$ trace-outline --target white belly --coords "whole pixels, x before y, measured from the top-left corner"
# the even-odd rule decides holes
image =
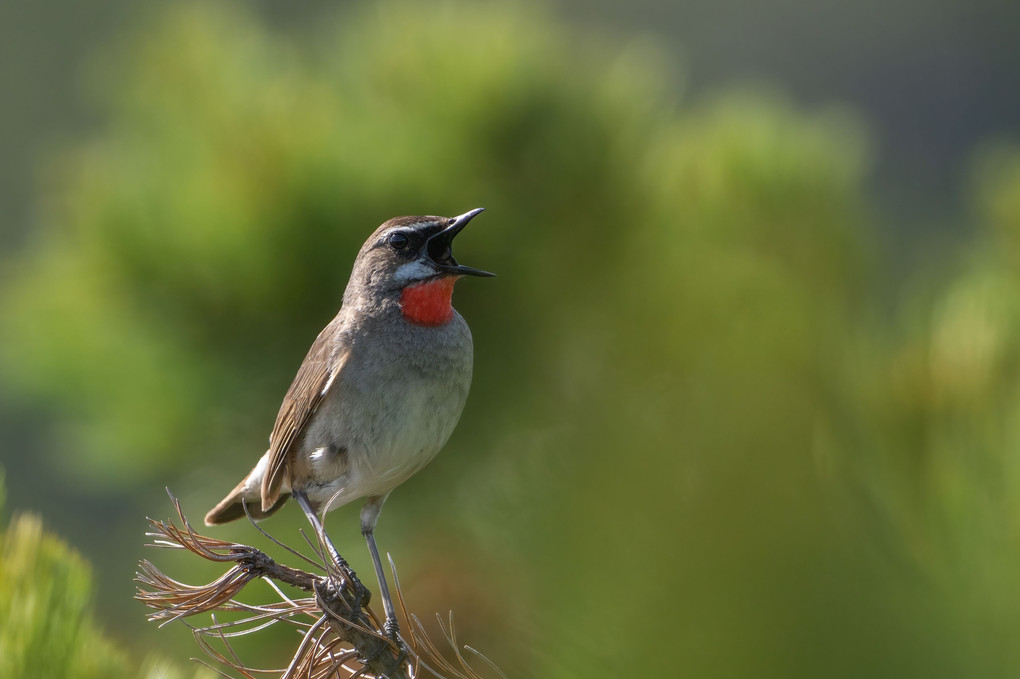
[[[458,421],[466,399],[470,377],[469,363],[467,372],[456,372],[443,380],[412,379],[398,385],[390,382],[383,388],[379,383],[343,384],[344,397],[323,404],[306,432],[302,447],[304,464],[296,464],[294,484],[305,491],[313,502],[334,509],[359,498],[384,496],[430,462],[449,439]]]

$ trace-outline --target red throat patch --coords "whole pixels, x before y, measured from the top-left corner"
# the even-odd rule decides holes
[[[400,302],[403,317],[408,321],[417,325],[432,327],[443,325],[451,320],[454,313],[451,302],[456,277],[449,276],[436,279],[428,282],[410,286],[403,289]]]

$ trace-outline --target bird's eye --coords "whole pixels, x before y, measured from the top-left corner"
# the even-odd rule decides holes
[[[389,235],[387,239],[388,244],[395,250],[403,250],[409,245],[409,238],[403,233],[397,232]]]

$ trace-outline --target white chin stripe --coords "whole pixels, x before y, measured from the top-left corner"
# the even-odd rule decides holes
[[[399,266],[394,275],[394,280],[401,284],[419,280],[423,280],[436,275],[435,269],[418,260]]]

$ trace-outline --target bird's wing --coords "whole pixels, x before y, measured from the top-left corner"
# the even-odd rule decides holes
[[[298,439],[326,393],[335,386],[335,382],[349,355],[349,351],[337,350],[335,343],[330,341],[335,335],[337,325],[335,320],[319,334],[309,351],[286,395],[277,416],[271,436],[267,470],[262,480],[261,497],[264,510],[274,505],[278,499],[291,447]]]

